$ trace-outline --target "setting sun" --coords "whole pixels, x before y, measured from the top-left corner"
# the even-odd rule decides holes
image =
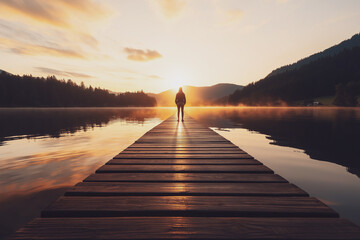
[[[186,82],[180,77],[182,76],[177,76],[175,77],[170,80],[169,87],[171,89],[175,89],[176,91],[179,87],[183,87],[184,86],[184,82]]]
[[[184,87],[184,86],[189,84],[189,81],[191,78],[190,74],[183,68],[182,69],[178,68],[180,69],[174,69],[170,70],[169,75],[166,79],[167,79],[167,83],[168,89],[172,89],[177,91],[179,88],[180,87]],[[193,82],[192,82],[191,84],[197,84]]]

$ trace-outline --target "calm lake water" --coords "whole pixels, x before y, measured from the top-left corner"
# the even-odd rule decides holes
[[[63,109],[0,109],[0,239],[6,238],[17,229],[35,217],[39,216],[41,210],[64,193],[67,188],[82,180],[95,170],[163,120],[175,113],[175,108],[101,108],[77,108]],[[360,225],[360,143],[358,135],[360,131],[360,108],[350,108],[187,108],[187,113],[231,141],[288,180],[324,202],[340,213],[341,217],[347,218]]]

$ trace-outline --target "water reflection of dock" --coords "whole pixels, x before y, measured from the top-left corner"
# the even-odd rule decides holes
[[[337,213],[315,198],[309,197],[307,193],[284,179],[221,136],[188,117],[185,123],[179,123],[172,116],[154,128],[83,181],[72,188],[42,212],[42,217],[36,219],[17,232],[14,239],[197,239],[360,239],[360,228],[348,221],[340,218]]]

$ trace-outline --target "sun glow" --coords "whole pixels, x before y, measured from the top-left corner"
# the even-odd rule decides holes
[[[168,84],[167,84],[169,89],[175,89],[176,91],[180,88],[178,87],[184,87],[184,86],[189,84],[191,76],[187,70],[181,69],[177,68],[179,69],[172,69],[169,73],[167,78],[165,79],[168,79]]]
[[[170,80],[170,88],[172,89],[176,89],[176,91],[179,87],[183,87],[185,83],[185,80],[179,75],[177,76],[176,76]]]

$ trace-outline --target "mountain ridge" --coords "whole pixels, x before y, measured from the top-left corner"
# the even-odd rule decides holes
[[[235,84],[229,83],[219,83],[214,85],[208,86],[183,86],[183,91],[185,92],[187,100],[187,106],[197,106],[212,105],[216,100],[220,98],[225,97],[239,89],[243,89],[243,86]],[[173,106],[174,104],[175,95],[178,89],[171,89],[164,91],[157,94],[151,93],[147,93],[149,96],[154,97],[157,101],[158,106]]]

